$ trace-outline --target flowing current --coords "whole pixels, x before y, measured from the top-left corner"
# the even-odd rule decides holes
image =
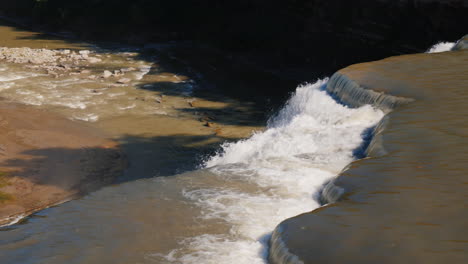
[[[229,101],[222,103],[191,97],[191,83],[185,77],[130,53],[113,54],[106,52],[99,53],[102,63],[76,69],[68,75],[53,78],[40,71],[26,70],[20,65],[6,64],[0,66],[0,92],[2,98],[59,113],[72,120],[81,120],[108,132],[121,143],[129,156],[130,168],[126,173],[133,180],[103,188],[82,198],[41,211],[13,226],[0,229],[0,263],[68,263],[72,264],[95,263],[266,263],[269,235],[282,220],[318,208],[317,195],[324,183],[339,174],[345,166],[354,160],[353,151],[362,144],[362,133],[381,119],[384,113],[369,106],[353,109],[336,103],[324,90],[327,80],[300,86],[280,112],[269,120],[267,128],[247,139],[223,145],[218,154],[206,159],[201,169],[174,176],[187,160],[192,160],[201,144],[215,145],[220,141],[209,142],[220,130],[219,140],[245,137],[254,127],[242,127],[235,122],[220,122],[210,127],[199,121],[206,109],[222,110],[214,120],[228,116],[234,120],[250,118],[248,109],[242,112],[246,105]],[[427,52],[442,52],[451,49],[454,43],[439,43]],[[100,78],[104,69],[121,72],[109,78]],[[116,83],[122,76],[132,81],[127,84]],[[59,48],[75,49],[62,43]],[[237,106],[227,112],[228,107]],[[169,177],[151,177],[162,175]]]
[[[428,53],[437,53],[449,51],[452,49],[455,44],[454,42],[440,42],[436,44],[435,44],[425,52]]]
[[[222,221],[230,227],[227,234],[208,234],[182,239],[180,248],[174,250],[163,257],[168,263],[265,263],[267,255],[267,244],[271,232],[282,220],[314,209],[320,206],[317,200],[317,194],[323,184],[337,175],[348,164],[354,160],[353,152],[362,142],[362,134],[364,130],[376,124],[383,116],[382,112],[369,106],[354,109],[338,104],[323,89],[328,80],[320,80],[315,83],[300,86],[279,113],[270,119],[265,131],[254,134],[251,138],[223,145],[220,152],[206,161],[204,167],[226,183],[218,187],[186,190],[182,194],[201,208],[201,219]]]

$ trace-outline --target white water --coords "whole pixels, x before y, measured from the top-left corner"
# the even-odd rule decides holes
[[[426,51],[426,53],[436,53],[450,51],[453,47],[456,44],[452,42],[439,42],[431,47],[431,48]]]
[[[298,87],[295,93],[280,112],[269,121],[266,131],[254,135],[248,139],[233,143],[223,145],[220,153],[206,161],[205,167],[227,183],[221,187],[185,191],[184,195],[202,209],[202,219],[218,220],[230,226],[229,234],[206,234],[181,240],[181,246],[164,257],[166,261],[173,263],[228,263],[249,264],[266,262],[268,239],[275,226],[285,219],[318,208],[319,204],[315,198],[322,185],[335,176],[348,164],[353,161],[352,153],[362,142],[361,135],[365,129],[375,125],[383,116],[382,112],[369,106],[351,109],[337,103],[321,89],[326,83],[326,79],[315,83]]]

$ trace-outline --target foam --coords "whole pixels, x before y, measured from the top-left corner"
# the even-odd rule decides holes
[[[254,134],[251,138],[233,143],[223,144],[221,152],[204,162],[204,167],[226,182],[225,187],[202,188],[184,191],[183,195],[203,210],[200,219],[209,219],[223,222],[231,228],[228,234],[209,234],[183,239],[180,248],[165,256],[165,260],[175,263],[266,263],[268,239],[276,225],[283,220],[319,207],[316,196],[325,182],[333,178],[348,164],[354,159],[352,152],[362,143],[361,134],[365,129],[374,125],[383,117],[384,113],[369,106],[351,109],[337,103],[322,89],[328,80],[320,80],[315,83],[301,86],[277,115],[269,120],[267,128],[264,132]]]
[[[77,120],[89,122],[95,122],[99,120],[99,116],[95,114],[75,114],[74,116],[73,114],[72,120]]]
[[[7,82],[24,79],[32,77],[40,76],[40,74],[28,73],[16,74],[9,73],[1,75],[0,76],[0,82]],[[6,71],[6,69],[5,69],[1,71]]]
[[[452,49],[455,44],[456,43],[450,42],[439,42],[431,47],[431,48],[426,51],[426,53],[437,53],[449,51]]]
[[[2,227],[4,227],[16,224],[20,222],[20,221],[26,217],[26,215],[25,214],[21,214],[19,215],[7,218],[6,220],[9,221],[6,224],[2,225],[0,225],[0,229]]]
[[[144,76],[148,74],[150,71],[152,67],[148,65],[143,66],[139,67],[139,71],[134,73],[133,73],[135,77],[136,80],[142,80]]]

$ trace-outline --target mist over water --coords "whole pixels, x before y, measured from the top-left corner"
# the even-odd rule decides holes
[[[268,239],[275,226],[285,219],[314,209],[320,206],[316,196],[324,183],[334,177],[348,164],[354,159],[353,152],[362,142],[361,135],[365,129],[374,125],[383,117],[383,113],[369,106],[354,109],[338,104],[322,89],[328,80],[320,80],[313,84],[301,85],[277,115],[271,118],[265,131],[254,134],[251,138],[233,143],[224,144],[218,154],[205,161],[204,167],[226,183],[212,188],[193,189],[184,191],[184,196],[200,207],[202,214],[199,218],[219,221],[230,227],[228,233],[215,233],[186,238],[181,241],[181,248],[175,249],[163,258],[172,263],[266,263]]]

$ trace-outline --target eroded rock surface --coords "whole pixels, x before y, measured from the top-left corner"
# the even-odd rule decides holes
[[[334,94],[344,102],[356,106],[360,103],[372,103],[377,107],[397,106],[384,119],[376,130],[367,150],[369,158],[354,162],[333,183],[345,192],[339,201],[311,212],[285,220],[277,227],[273,236],[270,257],[271,263],[432,263],[468,263],[468,222],[466,192],[468,170],[467,113],[466,103],[468,82],[467,76],[468,50],[432,54],[421,54],[393,57],[374,62],[353,65],[338,72],[329,83],[328,91],[338,91]],[[373,100],[375,93],[412,99],[416,100],[403,106],[387,104],[385,100]],[[342,81],[352,83],[352,89],[335,89],[333,79],[341,76]]]

